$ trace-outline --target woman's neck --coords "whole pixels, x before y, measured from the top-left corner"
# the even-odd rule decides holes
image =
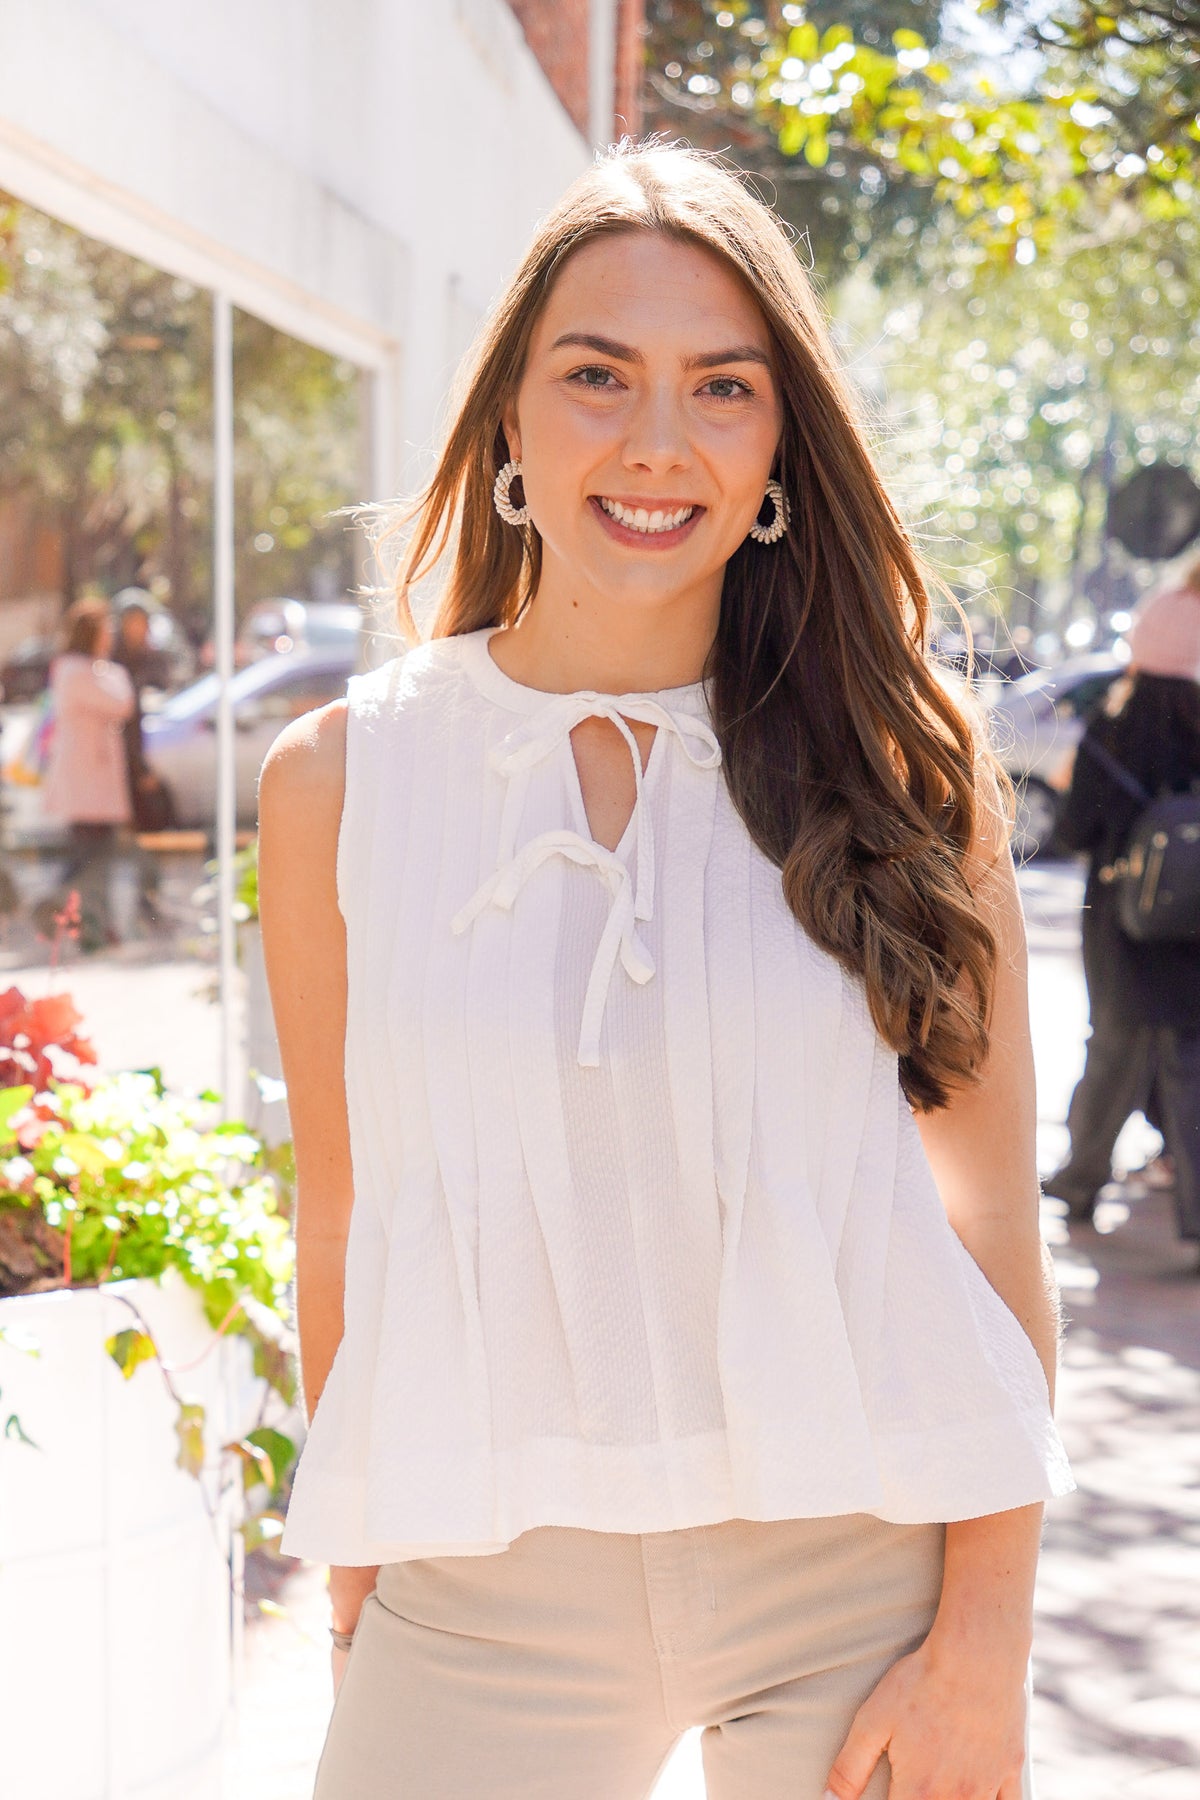
[[[613,604],[594,608],[582,602],[546,605],[540,592],[515,625],[495,634],[488,648],[501,670],[515,681],[550,692],[574,692],[585,688],[602,693],[652,692],[699,682],[716,629],[719,605],[707,610],[693,606],[643,609]]]

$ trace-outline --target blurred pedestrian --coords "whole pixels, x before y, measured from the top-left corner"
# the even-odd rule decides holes
[[[41,796],[44,812],[67,821],[69,854],[61,876],[65,891],[77,885],[81,897],[81,949],[93,950],[119,942],[111,908],[110,887],[115,858],[133,815],[122,728],[136,705],[129,673],[111,658],[114,634],[109,605],[104,599],[89,597],[74,602],[63,618],[60,650],[51,663],[50,686],[54,726]]]
[[[150,641],[150,617],[156,603],[146,590],[134,587],[120,590],[112,602],[118,628],[111,658],[128,672],[135,699],[133,712],[122,726],[134,831],[149,834],[165,830],[170,824],[169,805],[165,787],[146,760],[142,718],[142,692],[146,687],[161,688],[165,682],[164,657]],[[134,841],[139,916],[154,929],[163,923],[160,910],[160,867],[158,854]]]
[[[1200,1242],[1200,943],[1134,941],[1120,928],[1114,866],[1122,855],[1142,805],[1092,745],[1111,757],[1150,795],[1187,791],[1200,777],[1200,566],[1198,561],[1139,608],[1130,629],[1130,678],[1114,709],[1094,717],[1080,743],[1059,826],[1063,844],[1090,857],[1081,925],[1091,1024],[1084,1069],[1068,1111],[1069,1155],[1043,1186],[1045,1192],[1065,1201],[1072,1218],[1091,1219],[1099,1191],[1111,1179],[1113,1148],[1127,1117],[1152,1105],[1173,1170],[1176,1223],[1181,1239]]]
[[[260,917],[295,1139],[300,1357],[311,1418],[281,1549],[330,1562],[337,1698],[317,1779],[318,1800],[389,1794],[631,1800],[646,1793],[686,1723],[702,1721],[708,1794],[873,1800],[892,1794],[1029,1796],[1027,1675],[1042,1502],[1073,1485],[1051,1413],[1057,1327],[1052,1266],[1040,1235],[1022,916],[994,759],[926,656],[930,581],[872,463],[818,303],[784,226],[719,162],[679,149],[624,147],[595,163],[544,223],[493,318],[412,530],[396,596],[408,652],[352,679],[347,697],[283,728],[260,779]],[[445,583],[423,642],[408,595],[445,549]]]

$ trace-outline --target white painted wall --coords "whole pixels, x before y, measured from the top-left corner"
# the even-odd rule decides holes
[[[378,486],[384,491],[418,473],[434,440],[447,379],[468,335],[511,271],[537,218],[588,161],[589,149],[555,96],[503,0],[237,0],[4,0],[0,7],[0,184],[85,230],[196,280],[223,284],[237,303],[381,372]]]

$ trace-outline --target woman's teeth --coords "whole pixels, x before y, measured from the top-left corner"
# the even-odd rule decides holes
[[[627,528],[648,534],[676,529],[690,518],[695,509],[691,506],[686,506],[672,512],[629,508],[615,501],[600,497],[599,504],[612,518]]]

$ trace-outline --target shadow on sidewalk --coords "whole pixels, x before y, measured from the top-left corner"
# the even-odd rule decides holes
[[[1196,1248],[1176,1241],[1169,1194],[1142,1190],[1132,1180],[1123,1191],[1109,1187],[1092,1226],[1067,1223],[1057,1202],[1046,1201],[1046,1235],[1054,1247],[1063,1293],[1066,1330],[1056,1410],[1080,1488],[1049,1508],[1038,1594],[1035,1748],[1041,1800],[1195,1800],[1200,1759],[1200,1284]]]

